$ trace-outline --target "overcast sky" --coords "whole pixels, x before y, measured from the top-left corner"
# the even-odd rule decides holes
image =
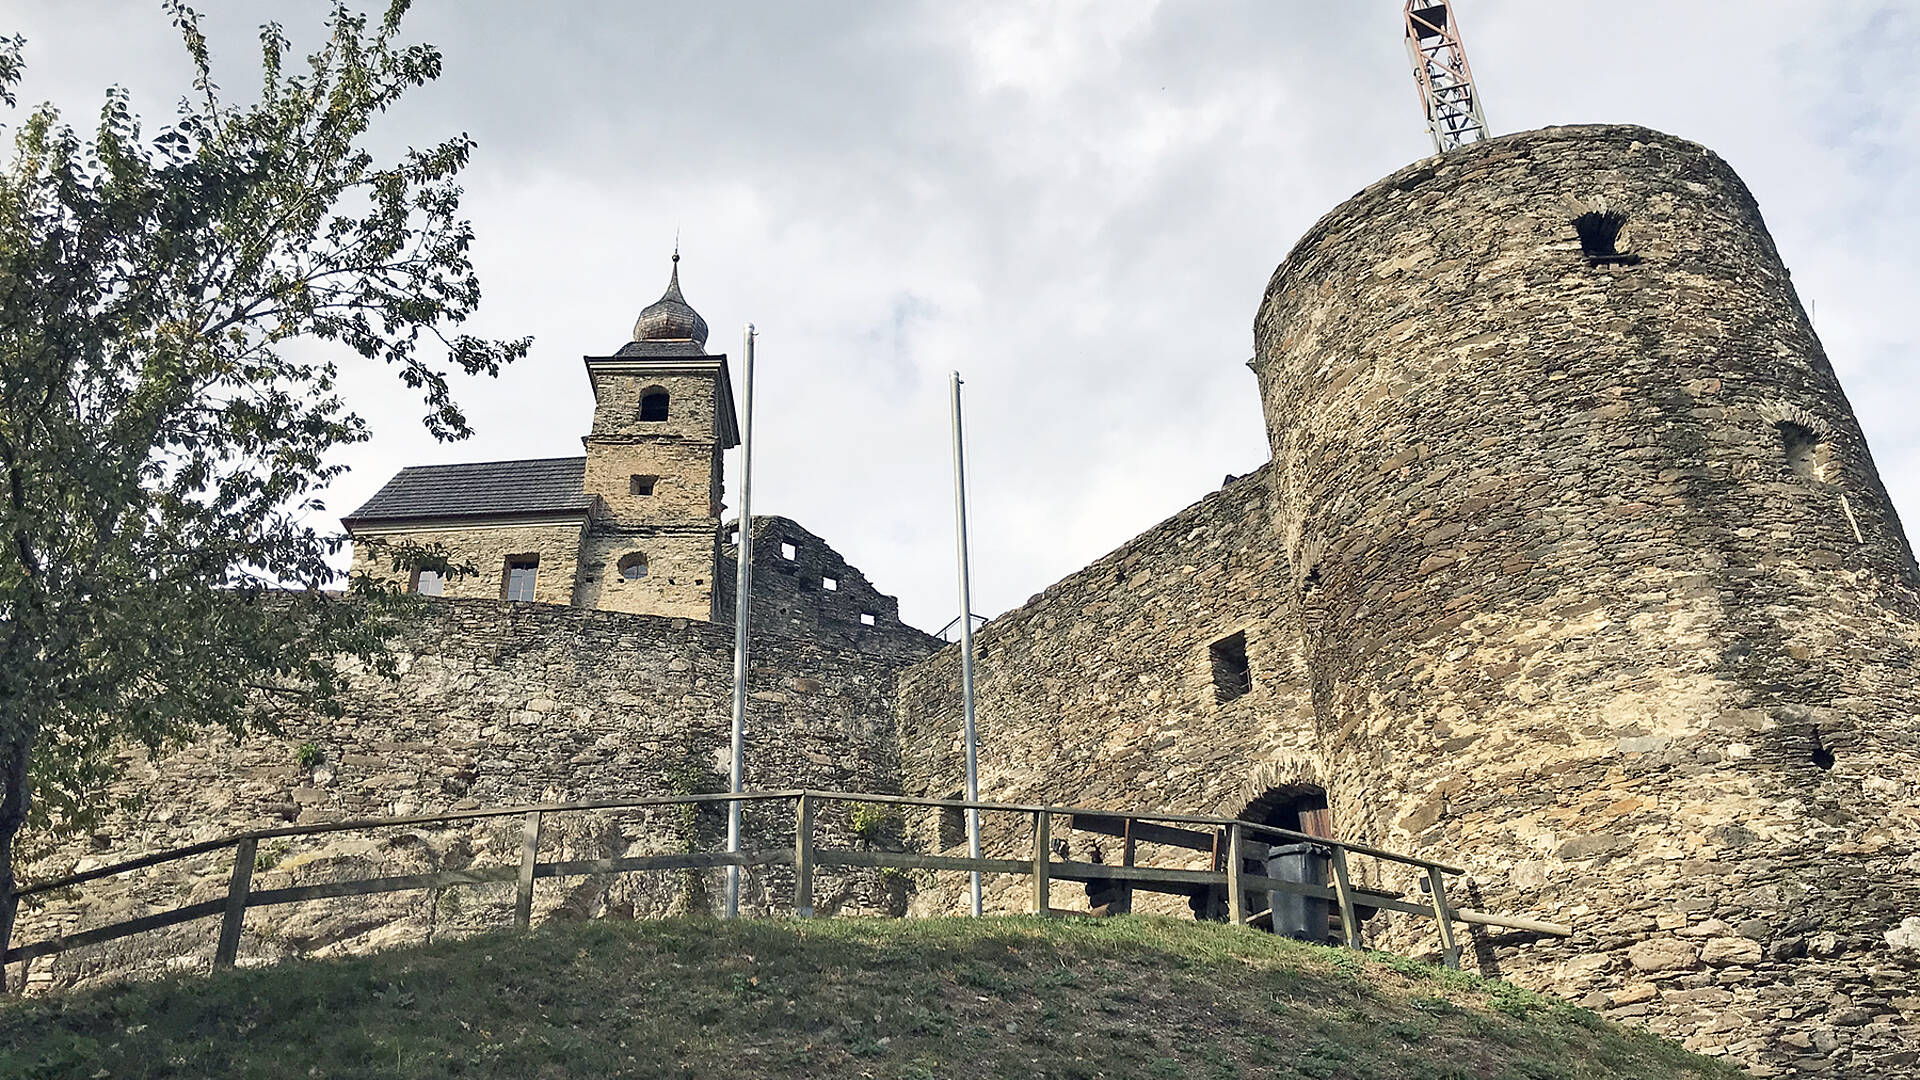
[[[759,325],[755,511],[795,517],[901,600],[906,619],[935,630],[955,614],[946,373],[966,377],[977,612],[996,615],[1267,458],[1250,356],[1252,320],[1269,274],[1311,222],[1366,184],[1429,152],[1393,0],[999,0],[639,3],[416,0],[410,35],[443,47],[447,73],[386,122],[382,140],[423,145],[464,129],[480,143],[466,182],[485,294],[480,332],[536,337],[532,356],[499,378],[460,386],[478,435],[464,444],[437,445],[420,428],[418,405],[383,371],[351,378],[352,404],[375,424],[328,505],[346,514],[405,464],[578,454],[592,404],[580,357],[611,353],[664,285],[677,229],[685,294],[714,328],[709,350],[738,355],[741,325]],[[1920,8],[1909,2],[1616,0],[1604,6],[1524,0],[1459,0],[1457,10],[1495,132],[1583,122],[1636,122],[1704,143],[1729,160],[1755,192],[1910,525],[1920,511],[1915,305],[1920,263]],[[24,101],[53,100],[84,125],[110,83],[124,84],[156,127],[191,78],[177,39],[155,0],[10,0],[1,19],[29,37]],[[257,23],[277,18],[301,47],[317,43],[325,3],[200,0],[229,91],[245,90]]]

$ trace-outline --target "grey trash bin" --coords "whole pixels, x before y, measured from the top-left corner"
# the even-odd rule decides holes
[[[1269,892],[1273,932],[1301,940],[1319,943],[1328,942],[1331,906],[1328,900],[1284,891]],[[1328,882],[1329,860],[1327,849],[1320,845],[1303,842],[1270,847],[1267,857],[1267,876],[1283,881],[1322,885]]]

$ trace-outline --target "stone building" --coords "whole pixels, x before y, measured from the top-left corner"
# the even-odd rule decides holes
[[[384,574],[371,541],[436,542],[479,573],[470,577],[412,576],[411,588],[430,594],[558,603],[582,607],[710,620],[716,618],[723,452],[740,442],[725,354],[706,354],[707,324],[681,295],[677,251],[669,284],[662,298],[639,313],[631,340],[610,356],[583,358],[596,403],[583,457],[405,468],[342,523],[356,541],[354,569]]]
[[[1464,865],[1466,903],[1572,925],[1571,940],[1474,933],[1472,964],[1739,1061],[1761,1076],[1912,1077],[1920,1059],[1920,570],[1849,406],[1746,187],[1704,147],[1639,127],[1558,127],[1499,138],[1406,167],[1336,207],[1305,235],[1274,273],[1254,325],[1254,362],[1273,459],[999,617],[976,635],[982,796],[989,801],[1210,812],[1322,833]],[[323,768],[290,761],[286,742],[210,743],[135,776],[147,808],[42,873],[253,823],[712,785],[725,726],[724,621],[740,537],[720,527],[718,454],[733,438],[724,359],[703,354],[704,326],[679,297],[677,277],[616,357],[588,359],[598,404],[585,458],[407,470],[349,520],[356,537],[440,538],[480,567],[410,640],[400,682],[363,680],[342,721],[295,717],[297,735],[334,753]],[[750,522],[756,613],[750,785],[870,786],[943,799],[961,791],[959,652],[899,623],[897,607],[820,540],[784,518]],[[1368,943],[1420,953],[1419,924],[1384,915],[1366,923]],[[961,841],[939,814],[911,823],[910,842],[938,851]],[[910,901],[916,911],[956,911],[960,883],[931,880]],[[649,909],[604,889],[572,903],[588,914]],[[649,842],[615,829],[571,842],[596,852]],[[1366,886],[1417,895],[1418,883],[1363,866]],[[1001,910],[1025,907],[1023,882],[989,894]],[[1024,836],[990,832],[988,848],[1022,853]],[[1052,904],[1082,911],[1087,897],[1061,883]],[[1067,834],[1078,858],[1106,839]]]

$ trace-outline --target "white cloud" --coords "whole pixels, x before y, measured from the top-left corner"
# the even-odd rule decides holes
[[[1245,368],[1253,315],[1271,270],[1312,221],[1360,187],[1429,151],[1399,38],[1398,7],[1294,0],[687,4],[421,0],[414,32],[445,47],[448,74],[389,120],[384,136],[402,145],[469,129],[481,144],[468,180],[487,297],[482,330],[538,337],[534,355],[499,379],[463,385],[479,438],[438,447],[418,429],[416,408],[383,372],[356,372],[348,387],[377,430],[331,501],[345,511],[405,464],[577,452],[591,404],[578,357],[618,346],[638,309],[660,293],[676,228],[683,234],[685,293],[713,325],[713,347],[736,353],[743,322],[762,329],[755,509],[797,517],[901,598],[908,618],[935,628],[953,615],[946,372],[966,373],[979,611],[1002,611],[1266,458],[1254,381]],[[1603,8],[1508,0],[1458,0],[1463,26],[1496,130],[1590,121],[1636,121],[1702,142],[1726,156],[1752,186],[1852,397],[1897,504],[1920,507],[1920,443],[1907,306],[1920,283],[1920,73],[1920,19],[1899,3],[1755,1],[1730,18],[1722,5],[1622,0]],[[128,84],[150,117],[161,117],[187,77],[164,17],[146,0],[27,0],[16,21],[31,40],[28,98],[53,97],[82,119],[110,81]],[[253,26],[275,10],[299,41],[313,38],[315,4],[205,2],[220,55],[244,66]]]

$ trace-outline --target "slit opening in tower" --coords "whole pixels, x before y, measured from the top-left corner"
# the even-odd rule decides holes
[[[1618,250],[1621,234],[1627,222],[1626,215],[1617,211],[1590,211],[1574,219],[1573,223],[1579,238],[1584,255],[1592,265],[1634,265],[1640,261],[1640,256]]]
[[[1776,424],[1785,461],[1792,474],[1798,479],[1821,480],[1820,455],[1822,441],[1820,435],[1809,427],[1790,421],[1781,421]]]
[[[1822,733],[1816,728],[1813,733],[1814,745],[1811,755],[1812,762],[1823,771],[1830,771],[1835,766],[1835,756],[1830,748],[1825,743]]]

